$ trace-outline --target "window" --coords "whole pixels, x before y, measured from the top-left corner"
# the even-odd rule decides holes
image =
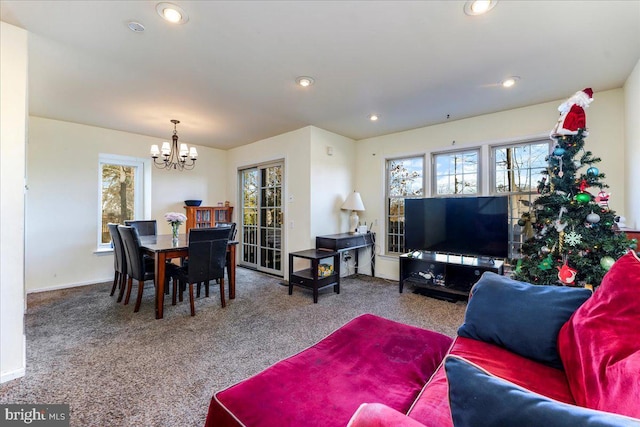
[[[424,197],[424,156],[416,157],[387,160],[386,169],[387,169],[386,186],[387,197],[386,230],[387,253],[400,253],[404,252],[404,198],[419,198]]]
[[[435,196],[442,195],[477,194],[479,191],[479,150],[475,149],[474,150],[433,154],[433,193]]]
[[[103,249],[110,248],[111,239],[107,224],[112,223],[124,224],[124,221],[144,217],[143,179],[144,171],[144,160],[119,156],[101,154],[99,160],[99,215],[98,248]]]
[[[530,207],[537,195],[537,187],[543,176],[542,172],[548,167],[547,157],[550,151],[551,140],[544,140],[503,146],[492,147],[493,172],[492,177],[492,193],[499,195],[509,195],[510,247],[510,258],[517,257],[523,242],[528,237],[522,233],[525,228],[517,224],[523,214],[530,212]]]

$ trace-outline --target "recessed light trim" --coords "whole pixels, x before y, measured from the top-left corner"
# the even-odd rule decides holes
[[[464,6],[464,13],[470,16],[476,16],[484,14],[494,8],[498,1],[499,0],[475,0],[471,1],[467,1]]]
[[[378,121],[379,117],[377,114],[370,114],[369,116],[369,120],[373,122]]]
[[[160,17],[169,22],[176,24],[183,24],[188,22],[189,18],[186,12],[180,7],[171,3],[163,2],[156,5],[156,10]]]
[[[142,24],[138,22],[132,21],[127,24],[127,25],[130,30],[134,32],[139,33],[144,32],[145,28],[143,24]]]
[[[311,77],[305,76],[301,76],[296,78],[296,83],[300,86],[304,87],[308,87],[314,84],[315,80]]]
[[[514,86],[520,79],[520,77],[518,76],[512,76],[500,82],[501,86],[505,88],[510,88]]]

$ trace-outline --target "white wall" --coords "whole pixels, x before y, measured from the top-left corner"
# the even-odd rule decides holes
[[[380,253],[384,253],[384,221],[385,159],[409,155],[426,154],[428,159],[431,152],[452,148],[452,141],[456,141],[454,147],[478,146],[503,142],[516,141],[535,136],[546,137],[557,120],[558,114],[557,107],[564,99],[556,101],[417,129],[358,141],[356,145],[358,158],[356,184],[365,200],[367,210],[361,215],[361,219],[379,224],[373,230],[378,232],[377,239]],[[603,159],[597,166],[606,176],[605,182],[611,187],[610,207],[617,211],[624,209],[624,201],[626,188],[624,150],[624,98],[622,89],[594,93],[594,100],[587,112],[587,124],[590,134],[585,141],[585,148]],[[376,276],[398,280],[398,262],[395,256],[379,256],[376,261]],[[567,98],[576,91],[568,91]],[[428,178],[427,187],[431,184]]]
[[[628,227],[638,229],[640,228],[640,119],[640,59],[624,85],[625,103],[625,123],[626,157],[626,186],[627,190],[625,208],[622,212],[626,218]]]
[[[284,160],[285,179],[284,184],[284,233],[283,244],[284,278],[288,277],[288,253],[315,247],[315,235],[338,233],[349,228],[345,213],[340,211],[340,206],[345,199],[348,192],[353,191],[355,160],[355,142],[348,138],[311,126],[300,129],[233,149],[229,150],[228,174],[229,182],[227,189],[230,200],[237,202],[239,196],[237,180],[238,170],[252,166],[277,160]],[[327,155],[327,146],[333,147],[333,155]]]
[[[310,218],[311,230],[309,247],[315,247],[315,236],[347,232],[349,227],[349,216],[350,212],[339,209],[350,193],[358,190],[355,185],[355,172],[357,160],[354,140],[316,127],[311,127],[310,188],[311,199],[310,212]],[[331,147],[333,154],[329,155],[327,151],[328,147]],[[366,209],[367,204],[363,201]]]
[[[26,228],[26,291],[38,291],[108,281],[113,279],[113,253],[96,254],[98,221],[98,159],[100,153],[121,155],[149,159],[149,146],[163,142],[157,138],[38,117],[30,117],[27,169],[28,182]],[[158,220],[158,233],[169,234],[170,228],[163,218],[163,214],[170,211],[184,212],[183,199],[202,199],[205,204],[225,200],[226,176],[226,152],[205,147],[198,147],[199,159],[195,169],[190,171],[162,170],[151,167],[151,205],[147,217]],[[172,134],[169,125],[167,135]]]
[[[4,382],[24,375],[26,367],[24,325],[25,296],[24,289],[24,239],[25,209],[24,190],[27,105],[28,69],[28,36],[26,31],[0,21],[0,214],[0,382]]]
[[[283,160],[284,164],[283,214],[285,226],[283,240],[284,277],[288,277],[288,259],[286,255],[290,252],[308,248],[311,227],[309,210],[311,205],[310,184],[310,152],[311,126],[300,129],[232,149],[228,151],[227,175],[228,179],[227,189],[228,199],[237,205],[239,197],[238,186],[238,171],[248,167],[268,162]],[[240,211],[234,209],[234,216],[238,222]]]

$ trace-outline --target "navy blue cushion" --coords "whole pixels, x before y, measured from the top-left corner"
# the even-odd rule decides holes
[[[563,368],[557,348],[557,340],[560,329],[578,307],[586,301],[593,293],[588,289],[557,286],[534,285],[486,271],[472,289],[463,324],[458,330],[458,335],[498,345],[520,355],[559,369]]]
[[[600,427],[640,427],[640,420],[623,416],[562,403],[532,392],[495,376],[463,359],[455,356],[448,356],[445,361],[445,370],[449,386],[449,400],[454,427],[487,427],[491,426],[546,427],[573,427],[577,426]]]

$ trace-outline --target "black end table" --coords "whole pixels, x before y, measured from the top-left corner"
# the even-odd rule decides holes
[[[332,250],[312,249],[306,250],[289,253],[289,287],[288,294],[292,296],[293,285],[309,288],[313,290],[313,297],[314,303],[318,303],[318,290],[333,285],[333,289],[335,293],[340,293],[340,253]],[[319,270],[320,266],[320,261],[329,258],[333,258],[333,271],[328,272],[327,275],[321,275]],[[294,271],[294,258],[302,258],[310,261],[310,268]]]

